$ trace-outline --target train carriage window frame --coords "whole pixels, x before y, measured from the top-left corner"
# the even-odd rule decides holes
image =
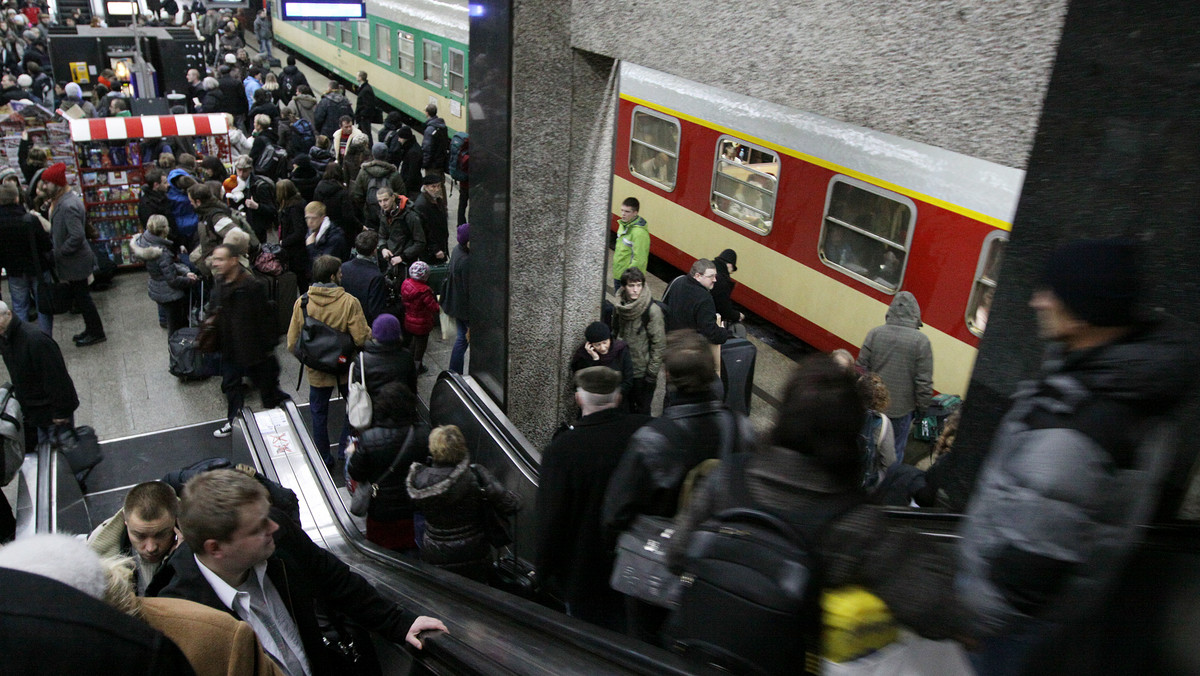
[[[339,22],[340,26],[340,37],[339,41],[342,46],[348,48],[353,48],[354,44],[355,31],[350,22],[346,21],[347,22]]]
[[[677,184],[680,146],[682,129],[678,119],[638,104],[632,111],[630,121],[630,142],[628,162],[628,167],[630,174],[667,192],[673,192]],[[640,172],[634,162],[635,146],[666,154],[669,159],[670,183]],[[645,139],[636,138],[638,115],[644,115],[669,124],[674,128],[674,148],[668,148]]]
[[[724,134],[718,138],[715,149],[713,171],[709,205],[713,213],[758,235],[767,235],[773,230],[782,163],[778,152],[735,136]],[[748,189],[768,196],[769,200],[757,206],[744,202],[746,194],[730,195],[720,190],[719,182],[723,179],[730,180]],[[746,154],[747,158],[730,159],[722,153],[728,143],[737,148],[737,152]],[[754,177],[760,177],[768,182],[771,190],[751,182]],[[753,161],[755,152],[773,158],[770,162]],[[755,212],[764,216],[756,222],[748,219],[742,215]],[[774,175],[753,165],[774,165]],[[734,174],[743,172],[747,175],[745,180]]]
[[[416,47],[415,34],[408,32],[401,31],[396,35],[398,36],[397,57],[397,68],[403,74],[412,77],[416,76]],[[405,68],[407,59],[407,68]]]
[[[378,22],[375,26],[375,48],[374,59],[382,63],[389,65],[391,64],[392,49],[391,36],[393,32],[390,26]]]
[[[356,47],[358,53],[365,57],[371,56],[371,34],[369,22],[365,20],[356,22],[357,26],[355,32]]]
[[[323,32],[326,39],[336,43],[338,39],[338,22],[326,21],[324,24],[324,28]]]
[[[973,335],[982,337],[986,327],[987,315],[993,302],[1006,247],[1009,236],[1007,232],[998,230],[988,234],[982,243],[980,256],[972,283],[971,291],[964,316],[965,323]],[[977,320],[979,307],[990,291],[992,298],[987,301],[987,307],[982,325]],[[988,265],[993,261],[992,252],[999,245],[994,265]]]
[[[443,81],[445,70],[443,54],[443,45],[435,41],[424,38],[422,40],[422,77],[423,81],[440,89],[444,87]],[[431,71],[435,67],[437,72],[436,79],[430,79]],[[436,49],[436,58],[430,58],[431,52],[431,48]]]
[[[825,265],[892,296],[902,290],[917,217],[917,206],[914,201],[900,194],[861,180],[843,175],[837,175],[830,180],[822,220],[821,233],[818,242],[818,257]],[[861,224],[856,225],[829,214],[837,185],[846,185],[857,190],[883,198],[907,209],[908,215],[903,241],[882,236],[868,229]],[[866,276],[868,268],[857,262],[851,267],[842,256],[841,262],[835,262],[826,253],[826,241],[831,232],[848,232],[861,241],[865,238],[884,245],[891,251],[900,252],[903,257],[894,268],[897,273],[894,286],[888,284],[886,278]],[[861,257],[862,253],[854,250],[851,244],[847,244],[849,253]],[[871,267],[875,267],[873,261],[866,263]],[[877,266],[882,269],[886,263]]]
[[[448,56],[446,66],[446,70],[448,74],[448,88],[451,94],[461,97],[465,96],[465,86],[466,56],[464,51],[453,47],[448,47]],[[456,57],[458,61],[457,71],[455,65]]]

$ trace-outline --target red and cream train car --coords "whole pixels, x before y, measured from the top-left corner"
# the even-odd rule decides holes
[[[905,289],[916,296],[935,357],[935,389],[965,394],[1024,175],[1020,170],[703,85],[632,64],[623,64],[612,207],[614,220],[624,197],[638,197],[652,237],[652,253],[685,271],[694,260],[731,248],[739,253],[734,300],[821,350],[845,347],[855,354],[868,330],[882,322],[894,294]]]

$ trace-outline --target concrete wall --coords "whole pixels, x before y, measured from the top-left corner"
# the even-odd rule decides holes
[[[914,0],[759,2],[572,0],[571,46],[669,72],[689,79],[1018,168],[1026,167],[1066,8],[1066,0],[1014,0],[1010,2]]]

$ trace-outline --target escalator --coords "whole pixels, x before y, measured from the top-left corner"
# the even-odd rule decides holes
[[[124,487],[216,454],[253,465],[269,477],[294,490],[300,500],[302,525],[311,537],[369,580],[387,599],[444,620],[451,633],[430,636],[421,652],[375,639],[384,674],[696,674],[695,668],[668,652],[569,618],[542,606],[380,548],[365,540],[360,521],[348,513],[349,498],[327,471],[305,425],[301,410],[290,402],[283,408],[263,411],[243,410],[239,433],[213,447],[209,426],[194,431],[186,428],[105,443],[106,461],[91,475],[84,493],[57,453],[29,454],[21,473],[17,500],[18,532],[84,532],[119,508]],[[1147,543],[1134,560],[1127,576],[1095,630],[1113,636],[1114,644],[1122,646],[1129,663],[1159,673],[1198,673],[1174,666],[1195,658],[1187,632],[1172,632],[1171,627],[1194,627],[1200,616],[1200,530],[1194,524],[1147,528]],[[535,536],[532,521],[540,456],[471,379],[443,372],[436,383],[424,416],[434,424],[456,424],[463,430],[473,460],[489,467],[507,487],[521,495],[526,506],[514,532],[514,551],[525,559],[532,557]],[[959,515],[896,510],[888,513],[896,525],[915,529],[933,544],[952,544],[960,519]]]

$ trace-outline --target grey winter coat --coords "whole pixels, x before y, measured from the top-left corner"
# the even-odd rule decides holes
[[[1199,368],[1195,333],[1175,320],[1159,320],[1140,328],[1116,343],[1064,354],[1060,346],[1052,347],[1039,378],[1022,384],[1014,395],[1014,404],[997,430],[970,503],[959,549],[958,593],[973,616],[972,634],[979,636],[999,635],[1028,617],[1067,622],[1088,617],[1107,596],[1138,540],[1138,528],[1149,521],[1160,497],[1162,483],[1174,459],[1172,411],[1194,386]]]
[[[183,270],[187,267],[178,262],[172,250],[172,246],[170,241],[148,232],[144,232],[130,242],[132,254],[137,258],[145,262],[148,274],[148,295],[157,303],[169,303],[183,298],[193,283]]]
[[[857,363],[869,371],[879,375],[888,389],[891,401],[890,406],[884,413],[890,417],[897,418],[917,410],[927,408],[933,395],[933,359],[930,341],[919,329],[922,325],[919,305],[911,292],[903,291],[896,295],[886,315],[884,325],[874,328],[868,333],[860,350]]]
[[[372,178],[384,178],[395,195],[405,195],[405,185],[403,179],[395,166],[383,160],[370,160],[362,164],[351,188],[351,195],[355,208],[361,211],[368,203],[367,187]]]
[[[315,117],[315,109],[318,103],[318,99],[314,96],[305,94],[295,94],[290,103],[286,106],[295,113],[298,119],[304,119],[310,122],[316,130]]]
[[[64,281],[85,280],[92,274],[95,262],[95,256],[86,238],[85,229],[86,212],[82,199],[73,190],[68,190],[51,208],[51,234],[57,274]]]

